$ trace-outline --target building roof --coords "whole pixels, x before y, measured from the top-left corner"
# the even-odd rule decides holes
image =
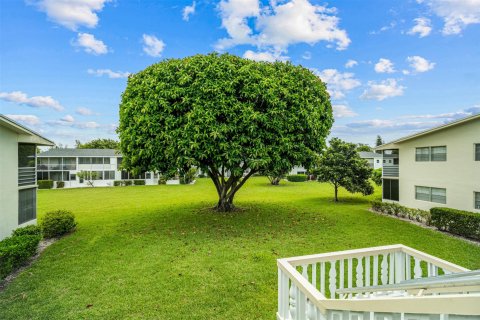
[[[393,148],[398,144],[424,136],[430,134],[449,128],[471,121],[480,120],[480,114],[476,114],[471,116],[470,116],[457,120],[435,127],[401,138],[379,146],[374,149],[377,150],[383,150]]]
[[[64,148],[56,148],[45,151],[39,154],[38,157],[118,157],[122,155],[118,150],[110,149],[86,149]]]
[[[39,145],[50,146],[54,146],[55,144],[54,142],[44,137],[32,130],[11,119],[4,115],[0,114],[0,126],[4,127],[12,131],[17,133],[20,137],[18,140],[19,142],[28,143]]]
[[[382,156],[382,155],[378,153],[373,152],[361,151],[359,153],[358,151],[360,158],[366,159],[371,158],[383,157]]]

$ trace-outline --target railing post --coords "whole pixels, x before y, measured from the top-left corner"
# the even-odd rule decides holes
[[[400,252],[395,252],[395,283],[398,283],[404,280],[405,280],[405,259],[404,253],[399,251]]]
[[[281,320],[288,320],[289,318],[289,280],[287,276],[283,272],[279,267],[278,272],[278,316],[279,314]]]

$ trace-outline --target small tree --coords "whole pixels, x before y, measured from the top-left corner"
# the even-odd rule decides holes
[[[94,187],[94,182],[98,177],[98,175],[96,171],[81,171],[77,173],[77,177],[80,179],[85,181],[89,186]]]
[[[266,176],[270,182],[271,185],[279,185],[281,180],[284,178],[289,171],[285,171],[281,170],[283,171],[276,171],[278,172],[272,171],[267,171],[260,173]]]
[[[372,171],[372,176],[371,178],[377,186],[381,186],[382,184],[382,168],[379,168]]]
[[[356,145],[352,143],[348,143],[338,138],[332,138],[329,143],[330,145],[320,158],[317,171],[318,181],[331,183],[334,187],[335,197],[334,195],[335,202],[338,202],[338,188],[341,187],[352,193],[360,192],[364,195],[372,194],[374,190],[369,181],[372,174],[372,170],[365,159],[360,158],[356,149]]]
[[[207,173],[214,183],[218,196],[217,211],[230,211],[234,209],[234,196],[253,174],[263,171],[285,171],[296,165],[308,166],[317,159],[316,150],[323,149],[333,121],[332,109],[325,84],[309,69],[283,62],[268,63],[254,61],[227,54],[198,55],[181,59],[169,59],[153,65],[138,73],[130,76],[120,106],[120,121],[118,130],[123,158],[122,167],[132,171],[156,171],[166,175],[176,174],[182,169],[196,167]]]
[[[357,146],[357,151],[360,152],[364,151],[366,152],[370,152],[374,151],[372,149],[369,145],[361,143],[358,143]]]
[[[379,135],[377,135],[376,142],[376,147],[377,147],[384,144],[385,143],[381,136]]]
[[[112,139],[106,139],[98,138],[100,139],[95,139],[85,143],[81,143],[81,141],[77,140],[75,142],[77,150],[78,149],[113,149],[118,150],[119,148],[119,142]]]

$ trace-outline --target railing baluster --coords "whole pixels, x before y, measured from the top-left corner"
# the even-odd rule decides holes
[[[297,319],[300,320],[305,320],[306,318],[306,297],[304,293],[298,288],[297,289],[297,303],[298,307],[297,312]]]
[[[399,251],[394,253],[395,259],[395,283],[399,283],[404,280],[405,280],[405,270],[404,253]]]
[[[356,275],[356,287],[363,287],[363,257],[362,259],[361,257],[357,259]]]
[[[370,256],[366,256],[368,257],[365,257],[365,286],[370,286],[370,267],[371,269],[370,262]]]
[[[395,276],[394,272],[395,262],[395,257],[394,253],[390,253],[389,256],[389,278],[388,282],[389,284],[393,284],[395,279],[394,276]]]
[[[340,279],[339,288],[342,289],[344,288],[344,259],[341,259],[340,262]]]
[[[349,258],[348,261],[348,288],[352,288],[353,287],[353,283],[352,279],[353,275],[352,268],[353,270],[353,262],[352,258]]]
[[[289,317],[288,313],[289,311],[289,279],[287,275],[283,273],[282,269],[278,269],[278,282],[279,280],[278,287],[279,285],[278,292],[278,312],[282,319],[288,319]]]
[[[321,292],[324,296],[325,294],[325,284],[326,280],[325,275],[325,262],[321,262],[321,277],[320,282]]]
[[[297,300],[296,302],[297,294],[297,290],[296,286],[292,283],[289,292],[289,304],[290,318],[293,319],[297,319]]]
[[[316,268],[317,264],[315,263],[313,263],[312,266],[312,282],[311,282],[316,289],[317,276],[316,275]]]
[[[380,284],[384,285],[387,284],[388,278],[388,254],[384,254],[382,255],[381,272],[381,279],[382,283]]]
[[[405,264],[406,276],[406,280],[410,280],[411,278],[411,256],[407,254],[405,254]]]
[[[329,283],[330,297],[331,299],[335,299],[336,285],[336,261],[332,261],[330,262]]]
[[[420,260],[416,257],[414,257],[414,277],[415,279],[423,277],[422,276],[422,269],[420,264]]]
[[[309,280],[308,277],[308,265],[302,265],[302,275],[307,281]]]
[[[376,255],[374,256],[373,267],[373,284],[374,286],[378,285],[378,255]]]

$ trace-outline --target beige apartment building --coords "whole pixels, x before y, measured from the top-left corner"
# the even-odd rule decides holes
[[[392,201],[407,207],[427,210],[433,207],[446,207],[480,213],[480,114],[471,116],[418,133],[402,138],[380,146],[375,149],[382,151],[384,160],[383,169],[383,201]]]

